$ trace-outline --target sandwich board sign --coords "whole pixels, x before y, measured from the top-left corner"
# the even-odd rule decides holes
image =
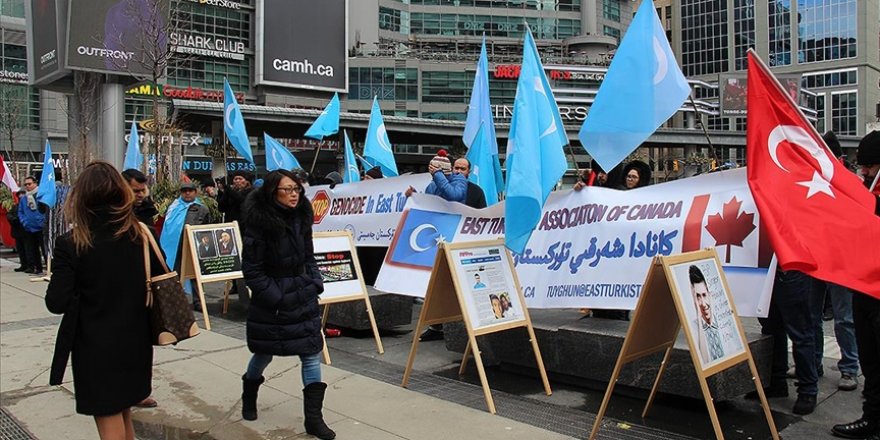
[[[194,279],[197,291],[199,296],[206,329],[211,330],[202,284],[210,282],[227,281],[243,278],[241,257],[242,241],[237,222],[193,226],[186,224],[181,251],[181,281]],[[229,283],[227,283],[224,295],[224,313],[228,303]]]
[[[319,299],[319,304],[324,305],[324,309],[322,321],[322,330],[326,324],[329,314],[329,308],[331,304],[354,301],[364,301],[366,309],[376,342],[378,353],[383,354],[384,352],[371,304],[362,273],[351,231],[335,231],[333,232],[317,232],[313,233],[314,254],[324,285],[324,290]],[[325,342],[324,347],[324,360],[326,364],[330,364],[329,352]]]
[[[473,354],[489,411],[495,415],[496,410],[475,337],[522,327],[527,329],[546,394],[552,394],[536,338],[512,259],[502,239],[459,243],[440,243],[428,284],[427,291],[405,370],[402,386],[406,388],[416,355],[421,331],[425,326],[463,320],[469,337],[461,367],[462,374],[469,355]]]
[[[606,410],[616,382],[624,365],[661,351],[665,353],[642,415],[646,417],[658,390],[659,384],[679,333],[683,328],[700,386],[717,439],[724,438],[706,378],[747,361],[773,440],[780,440],[766,397],[725,277],[714,248],[669,256],[655,258],[648,272],[635,312],[590,435],[589,440],[595,438]]]

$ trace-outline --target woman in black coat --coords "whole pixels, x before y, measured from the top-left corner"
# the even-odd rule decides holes
[[[117,170],[107,162],[94,162],[86,167],[75,183],[65,204],[66,214],[74,229],[56,239],[53,256],[52,275],[45,298],[47,308],[53,313],[64,314],[58,333],[49,384],[61,384],[68,357],[71,353],[77,413],[94,416],[101,439],[134,439],[130,408],[151,394],[152,347],[150,326],[146,298],[143,244],[140,226],[133,212],[134,195]],[[161,269],[161,261],[153,255],[151,267]]]
[[[314,257],[312,237],[313,210],[305,197],[302,183],[288,170],[276,170],[267,175],[263,186],[251,192],[244,206],[242,268],[245,280],[252,293],[246,326],[248,347],[253,354],[243,379],[242,415],[245,420],[255,420],[257,416],[256,400],[259,386],[265,381],[262,372],[275,356],[299,356],[302,364],[305,428],[308,433],[326,440],[335,438],[335,434],[324,422],[321,409],[327,384],[321,382],[320,359],[323,343],[318,295],[323,292],[323,282]]]

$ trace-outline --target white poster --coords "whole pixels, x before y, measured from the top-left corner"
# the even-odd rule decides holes
[[[381,247],[389,245],[407,200],[404,194],[409,185],[422,192],[427,187],[431,177],[426,173],[422,174],[370,180],[336,185],[332,190],[328,185],[310,186],[305,192],[312,204],[314,212],[314,231],[337,231],[346,230],[351,232],[356,246],[366,246]]]
[[[742,168],[625,191],[593,187],[582,190],[553,192],[545,205],[542,218],[523,253],[512,255],[528,306],[540,308],[579,308],[634,309],[650,263],[655,255],[669,255],[712,247],[718,252],[738,310],[742,316],[766,316],[766,298],[761,298],[772,256],[767,235],[761,234],[757,209],[747,185],[746,169]],[[431,196],[416,194],[408,201],[375,285],[378,290],[414,296],[424,296],[439,241],[460,242],[500,238],[504,233],[504,203],[480,210]]]
[[[323,301],[330,299],[355,295],[361,295],[365,294],[354,260],[354,250],[348,236],[323,236],[316,234],[313,239],[314,247],[314,256],[324,284],[324,291],[319,298]]]
[[[498,324],[524,319],[523,307],[517,294],[513,273],[503,245],[496,246],[451,250],[453,267],[473,330]]]
[[[670,266],[676,293],[683,308],[686,318],[683,325],[687,325],[696,346],[701,365],[703,369],[728,359],[745,351],[738,323],[734,316],[718,267],[714,258],[682,263]]]

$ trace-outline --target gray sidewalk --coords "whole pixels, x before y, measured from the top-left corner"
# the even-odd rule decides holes
[[[553,384],[554,396],[543,395],[538,378],[489,371],[499,415],[489,415],[474,373],[460,380],[456,374],[460,355],[446,351],[441,342],[422,343],[409,390],[398,386],[413,334],[384,335],[385,355],[377,355],[372,337],[328,339],[333,364],[322,368],[328,388],[325,417],[340,439],[433,439],[464,438],[545,439],[586,438],[602,393]],[[214,329],[176,347],[160,347],[155,349],[153,394],[160,404],[158,408],[133,410],[139,439],[272,439],[313,438],[303,432],[300,372],[296,358],[279,358],[267,368],[267,384],[261,389],[259,421],[243,423],[240,417],[240,376],[249,358],[241,322],[212,315]],[[0,440],[16,439],[17,424],[40,440],[98,438],[91,418],[75,414],[71,374],[68,369],[64,386],[48,387],[48,371],[59,318],[46,312],[43,300],[46,282],[30,282],[27,276],[13,272],[14,262],[0,258],[0,408]],[[656,415],[644,422],[632,411],[644,401],[615,395],[611,405],[618,409],[605,422],[599,438],[612,439],[710,438],[711,430],[703,403],[658,400]],[[804,418],[790,416],[794,397],[770,401],[784,439],[830,439],[829,427],[834,423],[853,420],[860,414],[860,393],[836,391],[835,347],[830,343],[826,360],[826,375],[820,383],[820,404],[815,413]],[[723,402],[718,410],[727,439],[770,438],[755,403]]]

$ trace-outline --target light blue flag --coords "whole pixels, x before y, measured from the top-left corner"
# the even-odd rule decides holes
[[[352,147],[346,132],[344,132],[345,153],[344,156],[345,169],[343,175],[343,182],[347,183],[360,182],[360,174]]]
[[[179,244],[185,224],[186,214],[190,206],[194,204],[202,205],[202,201],[198,198],[191,202],[185,202],[182,198],[178,197],[167,208],[159,243],[165,255],[167,265],[171,268],[174,268],[177,261]]]
[[[320,140],[329,135],[338,133],[339,129],[340,113],[340,103],[337,92],[322,112],[306,132],[303,136],[315,139]]]
[[[129,139],[123,165],[123,170],[134,169],[139,171],[144,160],[144,157],[140,150],[139,134],[138,133],[135,121],[132,121]]]
[[[507,178],[505,216],[505,244],[511,250],[518,253],[523,252],[532,232],[540,218],[544,202],[567,168],[563,148],[568,142],[558,109],[543,68],[530,31],[525,36],[523,59],[515,99],[507,150]]]
[[[610,65],[609,69],[579,133],[579,138],[586,150],[604,170],[611,170],[631,153],[679,109],[690,93],[690,88],[676,61],[651,1],[643,1],[628,29]]]
[[[463,136],[463,143],[471,149],[482,124],[483,128],[482,134],[484,145],[488,146],[489,153],[493,158],[494,175],[496,188],[504,188],[504,182],[498,154],[498,148],[493,116],[489,96],[488,65],[485,40],[484,35],[481,50],[480,57],[478,61]]]
[[[50,144],[47,138],[45,146],[43,168],[37,193],[37,200],[51,208],[53,208],[56,204],[55,170],[51,155],[52,155]]]
[[[255,164],[253,158],[252,152],[241,111],[239,105],[227,80],[224,77],[224,130],[228,139],[238,153],[252,164]]]
[[[285,147],[275,139],[264,132],[264,140],[266,152],[266,167],[267,171],[273,171],[279,169],[291,170],[295,168],[303,168],[293,154]]]
[[[381,168],[384,177],[394,177],[399,175],[391,146],[377,99],[374,97],[364,150],[364,157]]]
[[[466,157],[471,164],[471,169],[468,180],[480,186],[485,194],[485,198],[488,206],[495,205],[498,201],[498,192],[494,173],[493,156],[490,152],[491,148],[485,144],[486,138],[482,134],[486,126],[481,124],[472,144],[467,153]]]

